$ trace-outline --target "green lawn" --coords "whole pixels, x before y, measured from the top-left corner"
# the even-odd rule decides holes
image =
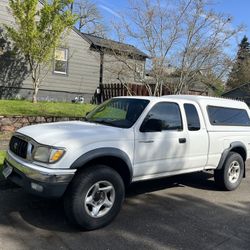
[[[0,100],[0,115],[13,116],[13,115],[36,116],[45,116],[43,115],[50,116],[55,116],[76,117],[80,117],[85,116],[86,112],[88,112],[94,108],[96,106],[89,104],[75,104],[63,102],[39,102],[36,104],[31,103],[30,101],[18,100]]]
[[[5,157],[5,151],[0,151],[0,179],[3,178],[2,173],[3,162]]]

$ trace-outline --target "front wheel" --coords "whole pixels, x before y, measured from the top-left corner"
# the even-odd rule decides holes
[[[104,165],[95,165],[87,168],[80,172],[74,179],[66,193],[64,199],[64,205],[66,214],[69,220],[74,223],[87,230],[93,230],[104,226],[111,222],[120,211],[124,198],[125,190],[123,181],[120,175],[116,171],[109,167]]]
[[[218,186],[224,190],[229,190],[227,191],[235,190],[240,184],[242,180],[244,172],[244,162],[240,154],[239,154],[235,152],[230,152],[222,168],[222,169],[214,171],[214,178],[217,185]]]

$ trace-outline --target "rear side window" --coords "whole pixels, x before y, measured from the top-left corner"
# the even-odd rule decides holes
[[[237,126],[250,126],[250,120],[247,111],[243,109],[229,108],[212,106],[208,106],[207,111],[208,109],[208,114],[211,125],[218,125]]]
[[[200,122],[198,114],[196,107],[192,104],[184,104],[184,107],[187,119],[188,126],[188,130],[191,131],[196,131],[200,130]]]

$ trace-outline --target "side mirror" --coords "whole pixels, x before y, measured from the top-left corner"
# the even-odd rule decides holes
[[[149,119],[142,123],[140,130],[142,132],[161,132],[162,130],[162,121],[158,119]]]

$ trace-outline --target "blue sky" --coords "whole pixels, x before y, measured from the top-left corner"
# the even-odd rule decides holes
[[[213,7],[213,9],[219,12],[223,12],[223,13],[231,15],[233,18],[233,25],[237,25],[244,24],[246,27],[245,31],[241,34],[240,35],[238,39],[235,43],[239,43],[241,39],[244,35],[245,33],[250,39],[250,0],[215,0]],[[119,18],[119,13],[126,9],[127,4],[127,0],[96,0],[96,2],[101,12],[107,23],[111,20],[115,18]]]
[[[246,27],[246,29],[242,35],[246,34],[250,40],[250,1],[248,0],[217,0],[217,4],[214,7],[214,9],[220,12],[226,13],[232,15],[233,19],[233,24],[235,25],[244,24]]]

